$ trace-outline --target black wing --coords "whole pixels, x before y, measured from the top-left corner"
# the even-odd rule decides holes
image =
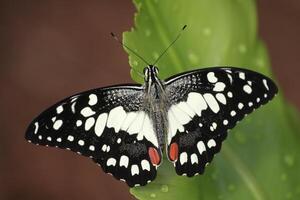
[[[29,126],[25,136],[27,140],[35,144],[57,147],[70,150],[91,158],[102,167],[105,172],[111,174],[116,178],[124,181],[130,186],[141,185],[145,185],[156,177],[156,165],[151,163],[151,152],[155,152],[160,156],[157,139],[154,133],[152,123],[149,117],[143,109],[144,92],[142,87],[138,85],[125,85],[112,87],[96,89],[81,93],[67,98],[51,107],[38,116]]]
[[[244,118],[244,116],[250,113],[257,108],[271,100],[278,91],[276,85],[272,80],[261,74],[249,70],[229,67],[217,67],[192,71],[176,76],[169,78],[166,82],[166,93],[170,101],[171,106],[168,112],[169,123],[168,142],[168,156],[171,161],[174,162],[177,174],[182,175],[192,176],[203,173],[206,165],[212,161],[214,154],[220,151],[222,141],[227,137],[227,130],[233,128],[237,122]]]

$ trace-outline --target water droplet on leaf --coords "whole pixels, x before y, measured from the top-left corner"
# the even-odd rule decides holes
[[[138,61],[134,60],[133,63],[134,66],[137,66],[138,65]]]
[[[168,192],[168,186],[166,185],[162,185],[161,187],[161,191],[164,192]]]
[[[152,198],[156,198],[156,194],[155,193],[151,193],[150,196]]]
[[[189,53],[188,56],[189,59],[191,63],[196,64],[197,64],[199,60],[197,56],[193,53]]]
[[[160,55],[156,52],[153,52],[153,55],[154,59],[157,59],[159,56]]]
[[[234,184],[229,184],[228,187],[229,192],[230,191],[234,191],[236,187],[235,186]]]
[[[290,167],[294,165],[294,157],[290,155],[286,155],[285,154],[284,159],[285,164],[289,166]]]
[[[247,49],[246,45],[244,44],[240,44],[238,47],[239,52],[242,53],[246,53]]]
[[[151,34],[151,31],[148,29],[146,29],[145,34],[148,38]]]
[[[208,28],[204,28],[203,30],[203,34],[207,36],[211,35],[211,29],[207,27]]]
[[[280,177],[282,181],[286,181],[287,180],[287,176],[284,172],[283,175],[282,173]]]

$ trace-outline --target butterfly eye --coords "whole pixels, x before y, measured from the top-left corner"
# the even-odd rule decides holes
[[[144,76],[147,76],[149,70],[148,67],[145,67],[143,70]]]

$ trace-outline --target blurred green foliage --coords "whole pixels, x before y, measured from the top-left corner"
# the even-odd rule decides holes
[[[211,165],[207,167],[205,174],[193,178],[181,177],[176,175],[174,167],[165,158],[163,163],[158,169],[158,176],[153,182],[144,187],[132,188],[131,192],[136,198],[144,200],[152,199],[175,200],[189,199],[206,200],[212,199],[237,200],[267,200],[300,199],[300,175],[299,170],[300,166],[299,157],[300,152],[299,121],[298,113],[285,102],[281,92],[272,102],[247,117],[232,130],[224,143],[221,151],[214,159]],[[135,27],[129,32],[124,32],[124,42],[145,58],[148,62],[153,63],[163,50],[169,45],[183,25],[188,24],[187,28],[178,41],[157,64],[160,69],[160,78],[164,79],[169,76],[183,71],[212,66],[221,66],[228,65],[248,68],[271,76],[270,65],[266,49],[262,41],[257,37],[257,17],[255,0],[134,0],[137,11],[135,18]],[[142,72],[145,65],[141,60],[126,50],[129,55],[130,66],[136,70],[131,71],[132,78],[137,82],[144,82],[137,74],[136,71]]]

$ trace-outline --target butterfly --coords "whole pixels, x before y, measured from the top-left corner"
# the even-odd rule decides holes
[[[112,174],[116,179],[124,181],[131,187],[136,186],[143,186],[155,179],[158,168],[162,162],[163,153],[166,153],[168,160],[173,163],[177,174],[191,177],[203,173],[206,167],[212,160],[215,154],[220,151],[222,143],[227,138],[227,131],[235,126],[238,121],[242,120],[245,116],[269,101],[275,96],[278,90],[274,82],[269,78],[259,73],[245,69],[230,67],[215,67],[202,69],[181,73],[164,80],[158,79],[159,69],[153,65],[148,65],[144,70],[144,84],[133,84],[119,85],[89,90],[69,97],[57,103],[39,115],[29,126],[26,132],[25,137],[29,142],[40,145],[56,147],[73,151],[88,157],[101,166],[104,172]]]

